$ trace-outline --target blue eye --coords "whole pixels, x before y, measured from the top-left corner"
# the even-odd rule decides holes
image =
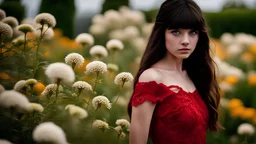
[[[179,31],[175,30],[171,31],[171,33],[175,35],[179,35],[181,33]]]
[[[190,34],[193,35],[197,35],[198,33],[198,31],[191,31]]]

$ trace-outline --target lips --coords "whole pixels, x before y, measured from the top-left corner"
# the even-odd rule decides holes
[[[188,48],[183,48],[179,49],[179,51],[187,51],[191,49]]]

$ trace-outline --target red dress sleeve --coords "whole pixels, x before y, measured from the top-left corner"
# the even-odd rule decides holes
[[[154,81],[151,81],[147,82],[139,82],[136,84],[132,98],[132,102],[131,105],[133,106],[137,106],[141,104],[147,100],[153,103],[157,103],[163,101],[166,97],[172,93],[171,91],[165,88],[166,86],[164,84],[160,83],[159,84]],[[160,87],[158,85],[164,85]]]

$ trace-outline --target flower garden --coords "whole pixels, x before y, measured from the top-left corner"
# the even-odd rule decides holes
[[[0,143],[30,144],[34,143],[49,144],[82,144],[87,143],[94,144],[98,143],[111,144],[117,143],[124,144],[129,143],[129,132],[130,120],[127,113],[127,106],[133,90],[133,78],[138,68],[141,56],[146,46],[153,24],[146,22],[144,13],[132,10],[127,7],[122,7],[118,10],[109,10],[102,14],[94,15],[88,33],[81,33],[74,39],[70,39],[62,35],[62,30],[55,28],[56,20],[54,16],[48,13],[40,13],[32,21],[24,19],[20,24],[15,17],[7,16],[4,11],[0,9],[0,85]],[[256,93],[255,89],[256,83],[256,37],[250,34],[240,33],[235,34],[223,33],[220,39],[211,39],[211,50],[216,64],[218,80],[221,91],[221,99],[219,111],[219,121],[225,129],[217,133],[207,132],[207,144],[227,144],[256,143],[255,129],[256,121]]]

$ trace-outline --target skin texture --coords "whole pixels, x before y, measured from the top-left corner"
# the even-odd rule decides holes
[[[191,92],[195,90],[195,86],[187,74],[186,70],[182,70],[182,65],[183,59],[188,58],[195,49],[199,38],[198,32],[194,30],[190,29],[171,29],[165,31],[165,36],[166,46],[167,52],[163,58],[141,74],[139,78],[139,82],[155,81],[158,83],[162,83],[166,85],[177,85],[181,87],[184,91]],[[130,132],[130,144],[145,144],[147,143],[150,124],[154,109],[156,105],[148,101],[146,101],[140,105],[136,107],[132,107],[132,112]],[[171,89],[172,91],[177,92],[177,89]],[[180,50],[183,48],[190,49],[188,50]]]

